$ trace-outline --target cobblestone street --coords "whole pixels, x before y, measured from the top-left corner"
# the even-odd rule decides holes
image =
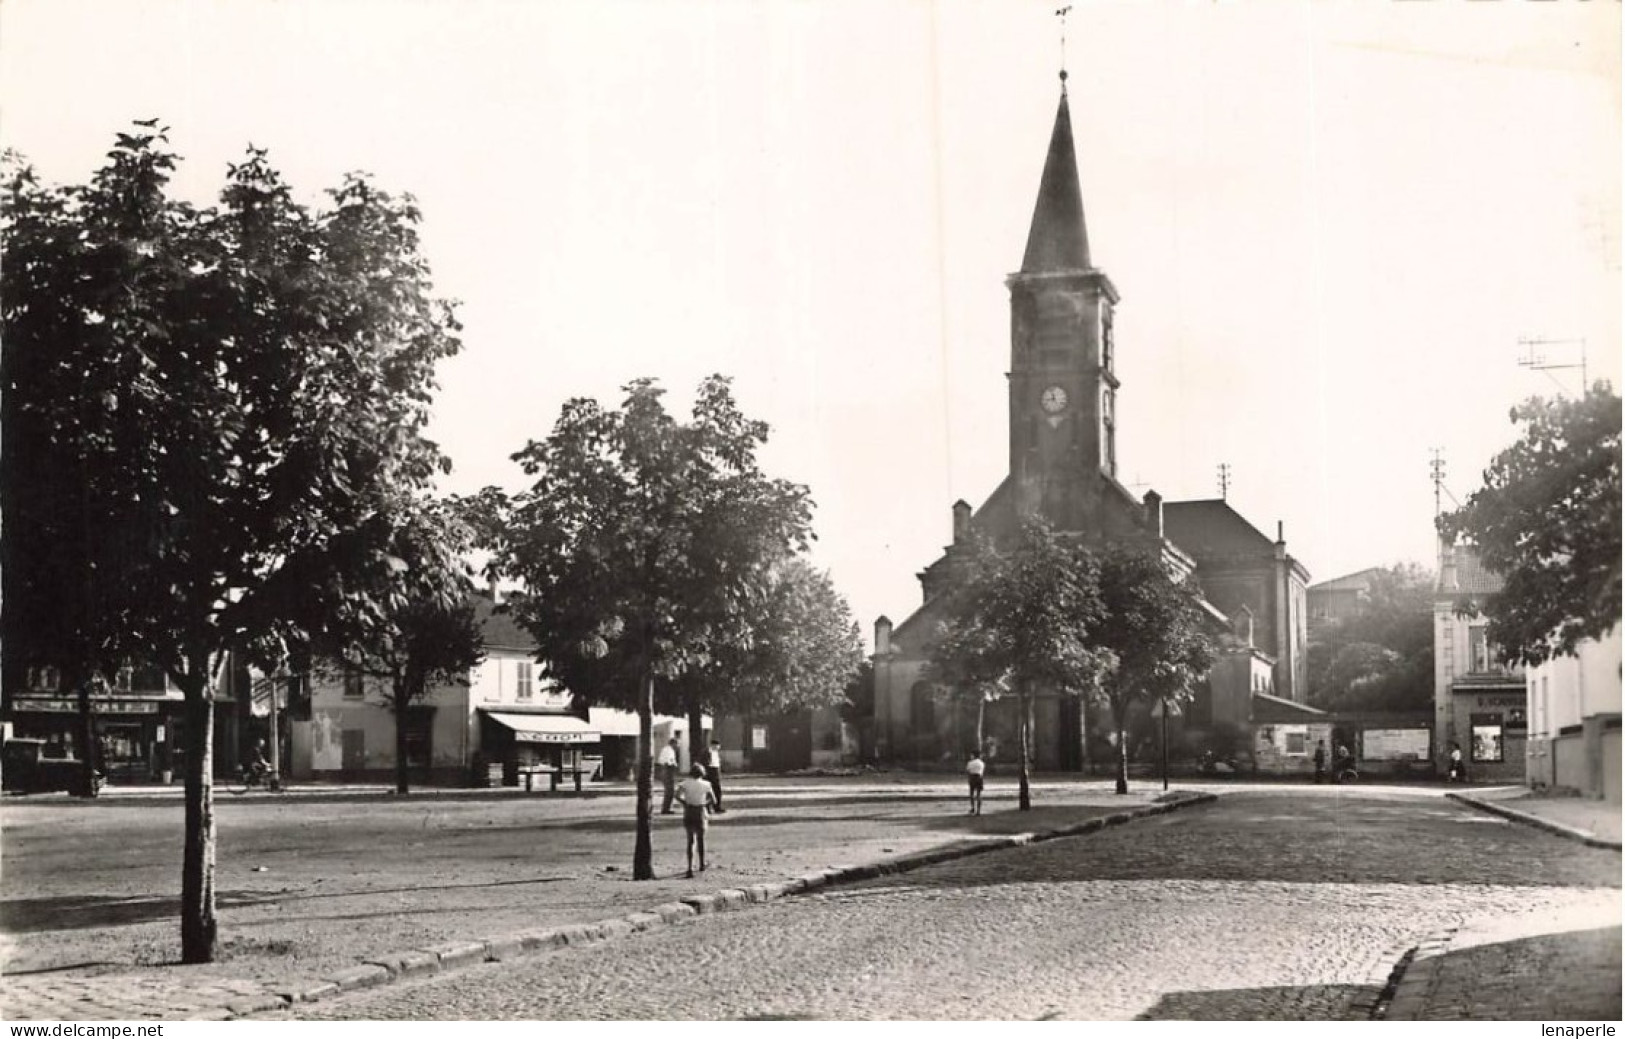
[[[293,1009],[293,1016],[315,1019],[798,1018],[831,1019],[1267,1019],[1336,1019],[1365,1016],[1403,952],[1445,929],[1503,928],[1561,948],[1576,919],[1593,928],[1619,927],[1619,856],[1431,798],[1324,790],[1293,795],[1234,792],[1216,804],[1079,837],[989,854],[581,948],[432,977]],[[1618,970],[1571,981],[1574,1005],[1620,1013]],[[1520,1016],[1486,985],[1462,1007],[1454,994],[1451,1016],[1498,1018]]]

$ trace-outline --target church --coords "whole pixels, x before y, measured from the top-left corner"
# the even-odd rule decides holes
[[[1187,733],[1226,724],[1244,727],[1264,716],[1307,714],[1305,673],[1308,570],[1288,554],[1282,530],[1270,539],[1221,500],[1165,502],[1152,490],[1139,499],[1118,481],[1115,415],[1121,383],[1115,371],[1114,313],[1120,294],[1108,275],[1091,260],[1063,71],[1062,90],[1021,268],[1006,279],[1012,313],[1008,387],[1009,473],[977,510],[962,500],[952,506],[952,544],[920,573],[924,602],[895,627],[885,616],[875,622],[875,753],[881,761],[927,765],[963,759],[975,742],[976,708],[942,696],[922,675],[941,624],[945,588],[973,530],[998,542],[1015,536],[1025,516],[1040,515],[1058,532],[1081,535],[1099,551],[1136,551],[1157,555],[1177,579],[1195,579],[1220,652],[1206,684],[1182,720]],[[1033,762],[1037,769],[1079,770],[1105,728],[1072,696],[1040,695],[1034,707]],[[1015,758],[1014,704],[999,701],[987,707],[984,730],[995,757]]]

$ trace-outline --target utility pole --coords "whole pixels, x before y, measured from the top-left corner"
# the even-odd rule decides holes
[[[1221,500],[1227,500],[1228,490],[1230,483],[1231,466],[1227,463],[1222,463],[1217,467],[1219,487],[1221,492]]]
[[[1442,512],[1441,494],[1446,492],[1443,486],[1446,467],[1442,449],[1435,448],[1431,450],[1432,457],[1429,468],[1434,489],[1435,509],[1435,517],[1436,523]]]

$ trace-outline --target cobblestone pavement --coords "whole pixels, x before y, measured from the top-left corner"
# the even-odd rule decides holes
[[[1423,946],[1405,973],[1386,1015],[1388,1020],[1471,1020],[1618,1021],[1621,1017],[1621,930],[1617,906],[1611,915],[1593,908],[1581,906],[1570,911],[1475,921]]]
[[[424,979],[295,1008],[287,1015],[310,1019],[922,1019],[1338,1019],[1365,1015],[1401,954],[1430,933],[1494,924],[1537,936],[1572,919],[1619,923],[1619,856],[1434,800],[1329,794],[1289,798],[1235,792],[1215,805],[1080,837],[985,855],[581,948]],[[1610,988],[1617,1008],[1620,979],[1616,968]]]

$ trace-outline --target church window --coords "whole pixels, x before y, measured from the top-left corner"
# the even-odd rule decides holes
[[[1102,322],[1102,366],[1107,373],[1113,372],[1114,353],[1113,317],[1108,309],[1103,315]]]
[[[1117,468],[1115,448],[1115,408],[1114,393],[1109,388],[1103,392],[1102,416],[1102,443],[1103,463],[1107,473],[1115,476]]]

